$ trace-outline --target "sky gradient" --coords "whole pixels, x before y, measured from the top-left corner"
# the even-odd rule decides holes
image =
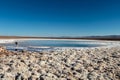
[[[120,0],[0,0],[0,35],[5,35],[12,36],[10,35],[21,36],[76,36],[82,36],[101,35],[120,35]]]

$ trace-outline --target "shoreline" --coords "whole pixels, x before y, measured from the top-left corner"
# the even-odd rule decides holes
[[[77,40],[79,39],[38,39],[30,38],[32,39],[27,38],[29,39],[23,38],[20,39],[0,39],[1,42],[0,43],[5,42],[11,42],[20,41],[24,40],[22,41],[29,40],[51,40],[55,41],[53,40],[64,41],[64,40],[67,41],[65,40],[70,41],[84,41],[88,42],[86,41],[95,42],[104,42],[104,43],[108,42],[109,44],[109,42],[113,43],[111,42],[116,43],[118,42],[119,44],[120,41],[114,41],[110,40],[112,41],[106,40],[94,40],[84,39],[86,40],[82,39]]]
[[[41,51],[45,50],[43,51],[48,50],[63,49],[83,49],[84,48],[85,49],[94,48],[92,49],[96,48],[111,47],[119,46],[118,47],[120,46],[120,41],[107,41],[93,40],[80,40],[72,39],[74,40],[65,39],[61,40],[57,39],[3,39],[5,40],[1,39],[0,40],[0,44],[2,44],[7,43],[5,44],[9,43],[7,44],[17,42],[21,41],[20,42],[22,41],[33,40],[52,40],[50,41],[54,40],[52,41],[56,40],[55,41],[57,40],[62,41],[66,40],[64,41],[82,41],[78,43],[81,44],[79,43],[84,44],[95,44],[96,46],[91,47],[93,46],[89,47],[62,47],[48,46],[31,46],[33,45],[24,47],[20,46],[18,47],[12,46],[6,46],[7,50],[13,50],[17,49],[21,51],[22,50],[32,51],[30,50],[35,51]]]

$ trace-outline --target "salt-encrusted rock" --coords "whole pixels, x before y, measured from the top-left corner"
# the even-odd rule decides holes
[[[87,68],[88,72],[92,72],[94,69],[94,68],[90,66]]]
[[[4,78],[4,74],[0,74],[0,79]]]
[[[89,73],[88,74],[87,78],[90,80],[96,80],[99,75],[94,71],[93,71]]]
[[[15,80],[23,80],[24,79],[22,75],[19,73],[18,72],[15,76]]]
[[[40,66],[45,66],[46,62],[47,61],[40,61]]]
[[[120,70],[119,65],[120,61],[119,57],[120,53],[120,47],[116,47],[112,48],[111,47],[109,48],[99,48],[75,49],[57,49],[52,52],[46,51],[44,53],[42,52],[9,52],[12,54],[6,55],[2,55],[4,56],[0,57],[0,79],[7,80],[15,80],[13,79],[20,80],[40,80],[63,80],[86,80],[93,80],[97,79],[102,80],[119,80],[120,78]],[[3,51],[2,53],[4,53]]]
[[[0,57],[6,57],[6,54],[8,57],[8,54],[12,54],[8,52],[5,47],[1,47],[0,45]]]
[[[6,52],[7,51],[5,47],[0,46],[0,52]]]

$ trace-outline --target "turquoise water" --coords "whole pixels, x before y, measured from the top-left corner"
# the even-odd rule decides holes
[[[33,48],[36,49],[42,49],[39,47],[43,46],[41,47],[46,47],[46,46],[50,48],[57,47],[93,47],[102,46],[99,44],[91,44],[91,42],[89,41],[81,41],[67,40],[19,40],[17,41],[18,43],[17,49],[18,47],[22,49],[22,48],[33,49]],[[15,42],[11,43],[8,43],[0,44],[5,46],[9,49],[11,49],[16,47]]]

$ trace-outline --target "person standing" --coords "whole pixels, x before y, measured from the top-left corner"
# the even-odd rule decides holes
[[[16,52],[17,50],[18,42],[15,42],[16,47],[15,50]]]

